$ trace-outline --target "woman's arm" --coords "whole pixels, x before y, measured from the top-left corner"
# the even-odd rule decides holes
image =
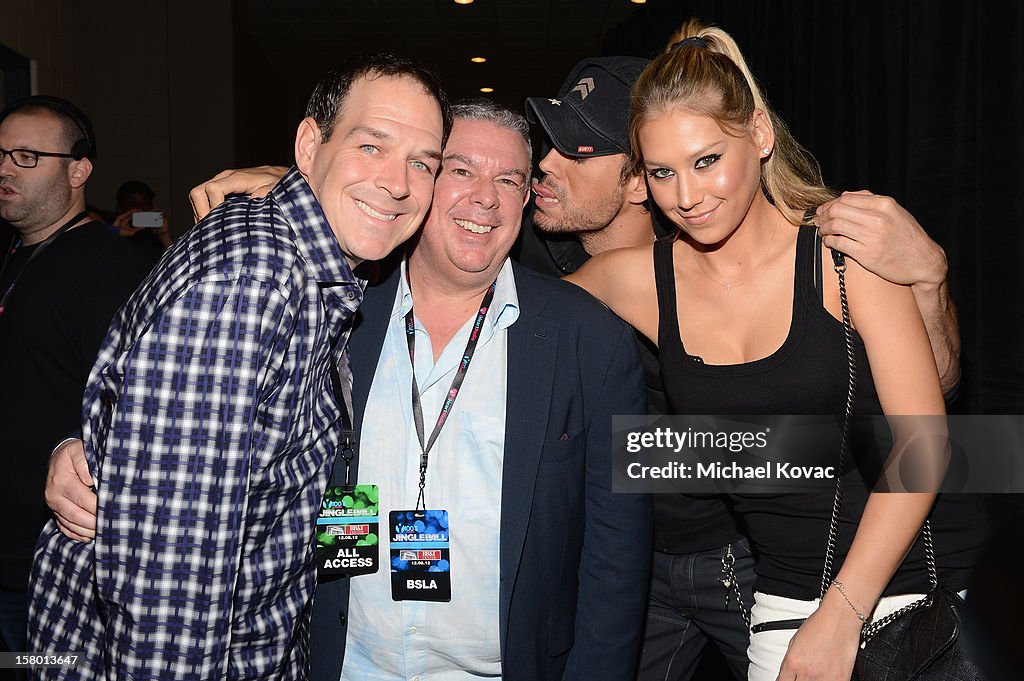
[[[850,602],[836,586],[829,587],[819,607],[794,636],[780,671],[780,681],[821,679],[847,681],[851,676],[862,624],[856,613],[869,614],[914,542],[934,502],[934,493],[891,493],[871,492],[849,553],[836,576]],[[936,369],[925,327],[910,289],[879,278],[847,258],[847,284],[851,318],[865,345],[884,414],[899,416],[894,431],[894,453],[922,432],[943,422],[944,407]],[[943,458],[946,449],[939,445],[928,452],[915,450],[914,456]],[[837,276],[832,276],[831,309],[838,304]],[[944,460],[922,461],[934,472],[943,468]],[[914,415],[933,418],[908,419]]]

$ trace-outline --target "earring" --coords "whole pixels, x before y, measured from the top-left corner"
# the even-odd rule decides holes
[[[771,153],[772,149],[770,148],[764,148],[762,150],[765,156],[767,156]]]

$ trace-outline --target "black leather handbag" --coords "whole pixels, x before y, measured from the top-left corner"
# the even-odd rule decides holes
[[[960,626],[959,610],[966,604],[958,594],[941,585],[935,585],[922,600],[868,625],[862,633],[862,646],[857,655],[852,679],[858,681],[984,681],[984,675],[959,642]]]

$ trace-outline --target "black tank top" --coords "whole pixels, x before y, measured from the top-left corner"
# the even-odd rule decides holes
[[[802,227],[797,238],[791,327],[781,347],[765,358],[737,365],[708,365],[687,353],[679,335],[673,262],[673,243],[657,242],[654,247],[654,266],[659,306],[659,348],[663,381],[672,414],[843,414],[845,406],[848,372],[843,325],[824,309],[821,296],[821,248],[813,227]],[[817,494],[730,495],[730,501],[744,523],[757,556],[758,591],[803,600],[818,598],[833,495]],[[943,581],[953,588],[962,589],[988,538],[988,518],[978,498],[968,495],[948,495],[940,498],[932,515],[937,561]],[[871,480],[872,470],[888,451],[888,444],[854,434],[850,448],[861,469],[853,467],[844,475],[842,511],[839,524],[836,572],[848,552],[869,492],[861,474]],[[928,586],[923,550],[919,539],[885,591],[885,595],[926,591]],[[858,375],[855,415],[878,415],[882,413],[862,340],[854,333]]]

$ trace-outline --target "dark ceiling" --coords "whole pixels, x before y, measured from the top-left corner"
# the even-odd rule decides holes
[[[458,5],[452,0],[247,0],[242,3],[242,28],[253,44],[265,56],[281,80],[309,89],[323,70],[352,53],[391,50],[416,58],[439,71],[452,98],[479,95],[479,87],[494,87],[493,98],[520,111],[526,96],[553,96],[573,65],[582,57],[604,54],[604,37],[643,6],[625,0],[478,0],[468,5]],[[486,64],[470,63],[471,56],[486,56]]]

